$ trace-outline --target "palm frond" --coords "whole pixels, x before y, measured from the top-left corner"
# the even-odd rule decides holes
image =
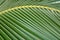
[[[49,8],[40,6],[21,6],[14,8],[1,12],[0,13],[0,39],[9,40],[60,40],[60,11],[58,11],[54,9]]]

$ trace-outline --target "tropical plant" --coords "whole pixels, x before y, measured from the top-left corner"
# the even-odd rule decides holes
[[[56,7],[57,5],[54,6],[50,4],[55,4],[60,2],[57,0],[58,1],[54,0],[49,0],[51,1],[47,0],[22,0],[24,1],[20,0],[8,0],[10,1],[6,0],[0,0],[0,6],[1,4],[0,8],[1,6],[0,11],[1,11],[0,14],[0,40],[60,40],[60,10],[57,10],[60,8]],[[46,5],[50,7],[45,7]],[[44,6],[39,6],[42,5]],[[55,8],[50,8],[53,7]],[[4,4],[5,2],[5,6]],[[34,1],[36,2],[33,2]],[[19,7],[16,7],[17,6]],[[56,8],[58,9],[55,9]],[[3,11],[4,10],[6,11]]]

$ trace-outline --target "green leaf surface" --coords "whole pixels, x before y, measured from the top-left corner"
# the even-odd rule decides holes
[[[1,12],[0,13],[0,40],[60,40],[60,11],[56,10],[57,9],[52,9],[47,7],[39,6],[21,6],[14,8]]]

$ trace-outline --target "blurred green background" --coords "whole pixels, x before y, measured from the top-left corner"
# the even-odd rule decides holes
[[[29,5],[39,5],[52,7],[58,9],[60,9],[60,1],[58,0],[0,0],[0,11],[1,11],[11,8],[18,6]]]

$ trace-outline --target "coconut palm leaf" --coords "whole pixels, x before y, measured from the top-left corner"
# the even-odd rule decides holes
[[[0,40],[60,40],[60,11],[56,9],[51,8],[42,6],[21,6],[17,7],[10,9],[0,12]]]

